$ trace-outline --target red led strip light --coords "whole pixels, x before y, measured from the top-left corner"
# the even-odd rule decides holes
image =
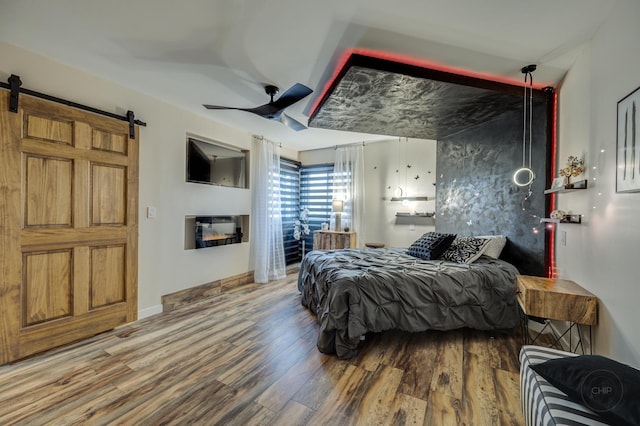
[[[334,71],[331,77],[325,84],[320,94],[315,100],[310,110],[310,116],[313,117],[317,110],[338,77],[342,72],[350,57],[355,54],[420,67],[478,79],[487,80],[517,86],[521,86],[522,82],[518,79],[478,72],[443,64],[430,60],[415,57],[408,55],[364,48],[352,48],[344,51],[340,56],[338,60]],[[534,89],[541,89],[546,86],[540,83],[534,84]]]

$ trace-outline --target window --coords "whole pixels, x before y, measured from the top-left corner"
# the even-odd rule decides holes
[[[294,221],[298,219],[300,214],[300,163],[290,160],[281,158],[280,163],[280,185],[281,211],[283,235],[283,241],[285,257],[285,262],[287,265],[301,261],[301,251],[300,242],[293,238]]]
[[[309,222],[310,234],[305,237],[305,252],[311,251],[313,246],[313,231],[320,230],[322,222],[329,223],[331,215],[331,204],[333,196],[333,164],[324,165],[302,166],[297,162],[281,158],[280,169],[281,210],[283,233],[283,242],[285,254],[285,261],[287,265],[300,261],[302,257],[302,242],[293,238],[294,221],[299,219],[301,210],[305,208],[309,210]]]
[[[305,237],[307,251],[311,250],[313,246],[313,232],[321,229],[321,223],[330,223],[333,192],[333,176],[334,164],[326,164],[324,165],[301,166],[300,171],[300,208],[309,210],[309,220],[310,234]]]

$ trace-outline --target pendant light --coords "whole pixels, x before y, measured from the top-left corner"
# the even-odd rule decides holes
[[[530,186],[537,177],[531,166],[532,148],[532,126],[533,104],[533,83],[532,72],[536,70],[536,65],[532,64],[522,68],[521,71],[524,75],[523,119],[522,162],[522,167],[515,171],[513,177],[513,181],[516,185],[521,187]],[[527,152],[527,126],[528,128],[528,165],[526,160]],[[529,96],[527,100],[527,81],[529,81]]]

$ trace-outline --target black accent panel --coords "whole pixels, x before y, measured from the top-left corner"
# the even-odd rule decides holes
[[[472,235],[501,234],[507,236],[508,241],[501,257],[516,266],[522,274],[546,276],[545,261],[545,230],[539,219],[545,216],[546,202],[544,194],[548,158],[547,151],[547,102],[536,99],[534,103],[532,161],[532,167],[537,177],[532,186],[532,197],[524,203],[529,188],[516,186],[512,180],[513,172],[522,165],[522,139],[523,127],[521,111],[507,113],[493,120],[438,141],[437,150],[436,231],[446,233],[456,233],[461,236]]]
[[[404,63],[356,54],[352,54],[340,71],[310,117],[309,127],[387,135],[439,140],[496,118],[507,112],[518,111],[522,114],[523,90],[521,85],[514,85],[432,69]],[[546,99],[547,95],[542,90],[534,89],[532,94],[536,100]]]

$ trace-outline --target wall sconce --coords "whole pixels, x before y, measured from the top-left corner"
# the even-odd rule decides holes
[[[332,200],[332,209],[335,214],[335,224],[336,230],[335,228],[336,233],[341,231],[341,215],[344,209],[344,201],[342,200],[341,200],[336,199]]]

